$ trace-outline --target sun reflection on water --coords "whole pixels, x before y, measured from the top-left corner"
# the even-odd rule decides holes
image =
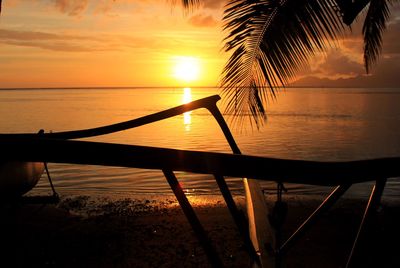
[[[186,88],[183,89],[183,104],[184,104],[188,103],[192,101],[192,97],[191,88],[186,87]],[[190,131],[191,121],[191,112],[187,112],[183,114],[184,123],[185,129],[186,131]]]

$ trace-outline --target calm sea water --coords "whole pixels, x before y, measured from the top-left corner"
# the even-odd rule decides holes
[[[279,93],[277,100],[271,100],[268,107],[268,119],[265,125],[258,130],[245,125],[245,129],[232,127],[233,135],[244,154],[283,158],[332,161],[364,159],[381,157],[400,156],[400,89],[342,89],[292,88]],[[47,131],[61,131],[95,127],[132,119],[179,105],[190,100],[194,100],[219,93],[219,89],[205,88],[182,89],[144,88],[133,88],[129,89],[70,89],[0,90],[0,133],[36,132],[40,129]],[[199,110],[139,128],[86,140],[219,152],[230,152],[230,149],[212,116],[205,110]],[[54,183],[59,192],[63,194],[110,194],[114,195],[131,193],[138,194],[170,194],[171,190],[160,171],[137,169],[58,164],[49,164]],[[187,192],[195,194],[218,194],[218,189],[212,177],[178,172],[178,176]],[[296,185],[287,185],[288,194],[305,195],[323,195],[331,188]],[[348,196],[361,197],[368,195],[371,184],[361,184],[353,187]],[[386,198],[394,198],[400,194],[400,186],[395,179],[391,179],[385,193]],[[240,180],[231,178],[229,184],[234,193],[241,193],[242,187]],[[44,175],[35,191],[41,192],[49,190]],[[263,183],[263,187],[271,189],[276,186],[272,183]]]

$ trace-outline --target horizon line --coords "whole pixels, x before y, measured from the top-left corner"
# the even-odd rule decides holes
[[[38,89],[44,90],[48,90],[63,89],[67,90],[72,89],[70,90],[77,89],[133,89],[143,89],[147,88],[152,89],[150,88],[157,89],[168,89],[191,88],[213,88],[224,89],[220,86],[80,86],[71,86],[69,87],[0,87],[0,90],[40,90]],[[316,86],[293,86],[289,85],[284,87],[276,87],[277,89],[294,88],[400,88],[400,87],[380,87],[372,86],[374,87],[358,86],[320,86],[322,85]],[[269,88],[268,86],[264,88]]]
[[[0,90],[34,90],[41,89],[45,90],[56,89],[130,89],[149,88],[164,88],[168,89],[187,88],[221,88],[217,86],[71,86],[69,87],[0,87]]]

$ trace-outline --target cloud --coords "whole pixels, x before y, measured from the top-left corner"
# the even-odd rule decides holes
[[[192,25],[198,27],[212,27],[217,25],[218,24],[214,17],[210,15],[201,14],[197,14],[189,18],[188,22]]]
[[[34,31],[26,31],[10,30],[0,29],[0,40],[18,40],[22,41],[27,40],[31,41],[36,40],[55,40],[76,39],[89,39],[86,37],[70,35],[63,35],[51,33],[42,32]]]
[[[330,76],[321,77],[313,73],[296,81],[291,85],[295,86],[302,86],[308,87],[312,86],[323,87],[364,87],[383,88],[387,87],[400,88],[400,81],[398,78],[398,71],[400,68],[400,56],[395,56],[390,58],[382,58],[375,67],[372,71],[372,75],[366,75],[362,73],[358,74],[353,77],[346,77],[337,78]]]
[[[324,62],[319,66],[320,72],[328,76],[353,76],[364,72],[363,65],[358,62],[354,61],[348,57],[339,49],[335,49],[330,51],[327,56]]]
[[[365,72],[362,61],[355,60],[353,55],[346,50],[342,48],[331,49],[324,54],[319,54],[310,59],[308,66],[302,68],[300,72],[298,72],[297,76],[300,77],[315,76],[314,77],[334,79],[356,77],[354,76],[365,74]]]
[[[38,48],[55,51],[70,52],[86,52],[95,51],[106,50],[104,49],[98,49],[88,46],[82,46],[82,45],[63,42],[37,42],[25,41],[21,41],[9,40],[11,41],[7,41],[1,42],[1,43],[9,45],[18,46],[31,47]]]
[[[79,52],[99,50],[99,47],[93,47],[88,45],[89,43],[94,42],[98,42],[102,41],[98,39],[75,35],[65,35],[50,33],[33,31],[29,31],[7,30],[0,29],[0,43],[8,45],[30,47],[39,48],[48,50],[70,52]]]
[[[85,35],[58,34],[45,32],[29,31],[7,30],[0,29],[0,44],[38,48],[47,50],[69,52],[79,52],[102,51],[113,51],[122,50],[125,48],[147,48],[156,47],[157,45],[153,38],[148,38],[134,37],[126,35],[102,35],[102,37]]]
[[[219,9],[227,4],[228,1],[226,0],[200,0],[202,7],[212,9]]]
[[[88,0],[52,0],[54,3],[57,9],[63,13],[67,14],[71,16],[75,16],[80,14],[87,8],[88,4]]]
[[[386,80],[393,83],[397,82],[398,86],[400,86],[400,81],[398,77],[399,75],[398,71],[400,68],[400,55],[386,58],[381,58],[378,62],[376,66],[372,69],[372,77],[378,77],[380,81],[384,81]]]
[[[400,21],[398,20],[397,20],[390,23],[387,28],[383,35],[383,49],[382,53],[385,54],[400,54],[400,41],[399,37],[400,29]]]
[[[313,77],[324,78],[337,79],[341,78],[345,79],[360,76],[364,76],[366,72],[364,67],[363,56],[363,38],[361,33],[361,29],[358,29],[339,40],[337,48],[328,50],[325,55],[326,56],[319,55],[311,59],[309,68],[301,71],[298,77],[315,76]],[[388,73],[391,68],[395,68],[387,64],[390,59],[400,56],[400,40],[398,37],[400,30],[400,20],[396,19],[392,19],[388,24],[387,28],[383,35],[383,39],[382,52],[378,60],[376,65],[372,66],[372,72],[380,70],[385,66],[385,72]]]
[[[199,6],[196,7],[198,7],[210,9],[217,10],[224,6],[228,3],[228,0],[200,0],[199,2]],[[176,4],[180,6],[184,6],[182,4],[182,0],[163,0],[167,2],[167,3],[171,3],[174,5]],[[146,0],[141,0],[144,1]]]
[[[105,14],[114,16],[118,16],[118,11],[122,9],[126,10],[127,6],[129,6],[139,12],[140,7],[144,7],[147,9],[151,9],[154,7],[158,7],[162,4],[170,8],[175,4],[180,6],[182,4],[182,0],[156,0],[158,1],[150,0],[32,0],[32,2],[37,2],[47,6],[51,6],[60,12],[69,16],[76,16],[87,15],[87,13],[96,14]],[[227,2],[227,0],[199,0],[200,5],[196,10],[207,9],[213,11],[220,11]],[[7,3],[7,7],[9,7],[22,0],[10,0],[5,2]]]

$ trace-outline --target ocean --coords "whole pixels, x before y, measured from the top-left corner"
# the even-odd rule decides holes
[[[243,154],[280,158],[331,161],[341,161],[400,156],[400,89],[340,88],[288,88],[278,93],[276,99],[270,98],[268,102],[266,123],[258,129],[252,127],[246,118],[241,126],[234,123],[229,115],[224,115]],[[0,90],[0,133],[36,133],[41,129],[54,132],[90,128],[125,121],[173,107],[194,100],[221,93],[219,89],[211,88],[76,88],[72,89],[24,89]],[[49,163],[49,168],[55,187],[60,194],[87,195],[168,195],[172,193],[161,171],[138,169]],[[217,152],[230,152],[230,148],[213,117],[205,109],[201,109],[149,125],[113,134],[85,139],[84,140]],[[184,173],[180,172],[176,175],[189,195],[214,194],[220,193],[212,176]],[[332,188],[287,184],[288,195],[326,195]],[[347,196],[357,198],[364,198],[368,196],[372,183],[362,183],[352,187]],[[391,177],[383,197],[389,200],[399,197],[400,189],[399,180]],[[229,186],[234,194],[242,194],[243,190],[240,179],[228,179]],[[32,192],[37,193],[50,192],[46,176],[42,176],[41,180]],[[266,189],[266,193],[274,193],[275,183],[262,182],[262,187]],[[223,111],[224,103],[220,100],[219,107]]]

